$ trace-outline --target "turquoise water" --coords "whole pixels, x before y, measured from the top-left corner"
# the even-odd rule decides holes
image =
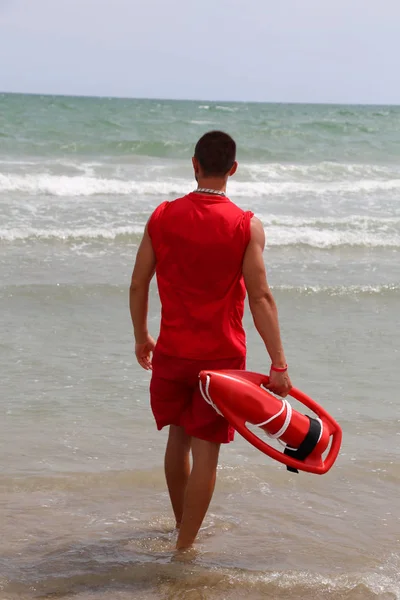
[[[324,161],[396,165],[400,156],[400,107],[304,105],[188,102],[181,101],[135,100],[12,95],[0,95],[2,153],[16,157],[32,155],[70,157],[106,157],[141,156],[158,158],[185,159],[192,150],[194,140],[204,130],[217,127],[232,131],[238,139],[238,157],[241,161],[318,163]]]
[[[0,449],[3,458],[0,476],[0,496],[4,517],[0,564],[0,585],[6,599],[39,597],[92,598],[205,598],[268,598],[399,599],[399,413],[397,400],[400,287],[400,108],[181,102],[0,95],[0,305],[2,329],[0,360],[2,377]],[[176,563],[170,551],[171,516],[162,471],[165,432],[156,432],[148,404],[148,376],[135,365],[126,295],[137,246],[147,218],[158,203],[194,189],[190,160],[197,137],[211,128],[224,128],[237,139],[239,170],[227,189],[233,201],[254,211],[264,222],[266,237],[265,263],[279,309],[283,337],[294,383],[323,404],[344,427],[342,453],[332,471],[325,476],[292,475],[239,438],[223,450],[216,493],[199,542],[197,555],[187,564]],[[269,360],[246,311],[250,369],[267,371]],[[150,324],[153,335],[158,332],[159,306],[155,288],[151,289]]]

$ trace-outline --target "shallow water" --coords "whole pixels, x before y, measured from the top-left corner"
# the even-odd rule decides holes
[[[394,108],[383,111],[321,107],[228,106],[235,113],[188,104],[113,104],[115,119],[122,119],[127,141],[122,147],[89,128],[91,117],[111,108],[104,101],[70,100],[66,109],[60,99],[8,97],[2,102],[25,114],[25,133],[8,119],[7,142],[0,146],[0,286],[1,342],[0,499],[2,518],[0,585],[3,600],[36,598],[95,599],[278,599],[391,600],[400,598],[400,554],[398,373],[400,206],[398,196],[400,174],[395,157],[399,143]],[[132,266],[142,227],[156,203],[193,187],[189,165],[182,158],[206,123],[175,129],[176,119],[198,121],[208,111],[215,125],[228,126],[242,143],[243,166],[231,188],[233,199],[263,218],[267,240],[265,259],[279,310],[283,337],[293,383],[320,402],[341,424],[344,435],[341,453],[333,469],[326,475],[291,474],[237,436],[234,443],[222,449],[217,488],[194,552],[178,556],[173,553],[173,524],[162,468],[166,432],[156,432],[148,403],[149,376],[135,364],[127,293]],[[266,372],[270,363],[246,311],[250,369]],[[156,336],[159,316],[158,297],[152,286],[149,326]],[[82,125],[73,133],[73,124],[62,121],[66,110]],[[149,130],[147,152],[128,142],[138,138],[144,144]],[[343,143],[343,118],[352,136]],[[339,130],[319,126],[320,121],[337,123]],[[250,121],[260,127],[246,134]],[[58,141],[48,133],[58,128]],[[293,137],[281,133],[289,127]],[[268,160],[269,148],[277,154]],[[371,131],[360,130],[362,121]]]

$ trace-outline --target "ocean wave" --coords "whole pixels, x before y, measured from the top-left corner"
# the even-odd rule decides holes
[[[79,156],[83,158],[90,156],[100,157],[105,161],[109,158],[121,157],[123,160],[133,156],[150,157],[161,159],[174,159],[185,158],[189,161],[193,151],[193,143],[178,140],[173,138],[172,131],[169,139],[162,138],[163,132],[160,132],[160,139],[153,140],[139,139],[123,139],[122,136],[111,139],[109,133],[112,128],[109,124],[97,133],[93,129],[93,137],[81,135],[81,131],[67,135],[63,132],[53,128],[41,133],[41,137],[45,137],[46,141],[34,137],[23,142],[14,138],[10,144],[11,152],[15,152],[13,147],[16,142],[23,146],[25,155],[38,156],[45,159],[54,156],[62,156],[69,155],[74,157]],[[122,125],[115,129],[119,134]]]
[[[145,224],[141,225],[114,227],[100,227],[64,228],[66,229],[58,228],[50,229],[28,227],[22,228],[13,228],[5,230],[0,230],[0,240],[7,242],[36,240],[49,241],[75,241],[118,240],[137,241],[139,236],[143,234]]]
[[[348,215],[344,217],[334,217],[336,216],[325,217],[317,215],[312,217],[285,215],[261,214],[259,217],[265,225],[282,225],[295,228],[307,226],[318,227],[324,227],[328,225],[333,228],[342,228],[342,227],[366,230],[366,228],[375,229],[385,228],[389,225],[396,226],[400,226],[400,216],[394,217],[363,215]]]
[[[348,120],[314,120],[303,124],[301,129],[306,130],[316,131],[320,133],[326,133],[335,136],[339,134],[347,134],[356,132],[363,133],[372,134],[376,132],[377,128],[368,126],[355,120],[351,121],[350,114]]]
[[[237,106],[228,106],[220,104],[213,104],[211,105],[203,104],[198,106],[198,109],[203,110],[222,111],[231,112],[235,112],[239,111],[239,107]],[[240,107],[243,109],[243,106],[247,111],[247,106],[246,108],[244,104]]]
[[[202,120],[198,120],[198,119],[196,120],[189,120],[190,124],[201,125],[212,125],[215,123],[212,121]]]
[[[271,286],[273,291],[284,292],[292,292],[307,295],[321,294],[331,296],[364,295],[377,295],[390,293],[394,293],[396,294],[400,292],[400,283],[396,284],[390,284],[363,285],[321,286],[301,286],[283,285]]]
[[[239,182],[241,177],[253,181],[280,181],[288,183],[318,183],[322,182],[335,183],[346,181],[372,180],[383,181],[400,180],[400,168],[397,164],[390,165],[354,163],[344,163],[328,161],[323,161],[309,164],[272,162],[239,162],[239,179],[230,179],[230,184]],[[93,160],[87,161],[70,158],[41,157],[36,160],[24,159],[0,158],[0,165],[4,165],[9,171],[15,165],[18,169],[17,173],[6,173],[10,177],[16,175],[21,176],[20,166],[35,167],[37,171],[41,168],[43,172],[30,172],[31,176],[58,175],[54,171],[61,167],[67,167],[86,172],[88,168],[96,167],[100,172],[105,168],[109,172],[113,164],[117,173],[121,166],[128,168],[133,166],[130,159],[121,159],[116,162],[110,162],[110,160]],[[147,164],[140,161],[140,170],[146,172],[153,173],[154,169],[168,173],[172,165],[173,169],[182,168],[182,174],[187,174],[188,160],[175,160],[172,164],[161,160]],[[212,122],[204,120],[190,120],[191,124],[207,124]],[[168,146],[174,142],[164,142]],[[22,173],[25,177],[29,173]]]
[[[252,163],[244,162],[239,164],[239,173],[241,170],[256,178],[262,177],[267,180],[292,181],[296,181],[333,182],[368,180],[388,181],[400,179],[400,169],[398,165],[387,165],[363,163],[344,163],[328,161],[322,161],[310,164],[270,162],[260,163]]]
[[[385,233],[379,234],[363,231],[320,229],[305,226],[301,227],[289,227],[281,226],[266,228],[266,242],[267,246],[308,246],[321,249],[331,249],[345,246],[371,248],[400,248],[400,233],[395,233],[389,236]]]
[[[187,193],[188,187],[186,180],[160,181],[129,181],[117,179],[110,179],[98,177],[82,176],[50,175],[44,173],[31,175],[8,175],[0,174],[0,192],[19,192],[31,194],[43,194],[57,196],[81,196],[104,195],[121,195],[136,194],[161,196],[166,195]]]
[[[240,597],[307,600],[311,598],[338,600],[343,599],[350,600],[369,599],[396,600],[400,599],[398,567],[399,557],[394,553],[382,563],[381,558],[375,570],[368,569],[321,573],[311,569],[276,568],[262,569],[249,567],[243,557],[238,559],[236,553],[226,551],[210,557],[205,553],[196,560],[189,554],[184,561],[173,560],[171,533],[164,527],[142,531],[131,517],[129,523],[131,530],[130,539],[119,531],[119,537],[88,543],[56,545],[47,555],[27,553],[22,559],[16,560],[14,556],[6,556],[3,562],[8,576],[0,581],[2,589],[8,598],[32,597],[31,593],[34,588],[37,597],[63,597],[68,592],[68,597],[129,598],[137,597],[150,598],[194,598],[192,591],[196,588],[196,598],[235,600]],[[100,590],[97,594],[93,595],[93,590]],[[106,590],[105,596],[101,590]]]
[[[336,297],[347,296],[359,296],[398,295],[400,292],[400,283],[348,285],[295,285],[285,284],[271,285],[271,290],[275,293],[286,295],[292,295],[292,294],[304,296],[316,295]],[[75,293],[109,295],[123,293],[126,287],[120,284],[106,283],[66,284],[54,283],[52,284],[33,284],[7,285],[1,286],[1,293],[7,292],[11,295],[21,289],[25,289],[25,293],[31,295],[49,295],[49,288],[57,287],[61,290],[66,289]],[[136,470],[137,477],[142,477],[141,472]],[[241,472],[240,477],[242,480],[245,475]],[[143,484],[145,480],[144,474],[141,483]],[[0,477],[0,488],[3,480]],[[134,475],[130,475],[131,480]]]
[[[88,176],[81,176],[53,175],[45,173],[37,174],[0,174],[0,192],[17,192],[36,195],[41,194],[59,196],[125,195],[133,194],[142,195],[163,196],[184,195],[194,187],[188,179],[179,178],[150,181],[144,181],[116,179]],[[335,194],[340,195],[351,195],[400,190],[400,175],[398,179],[360,179],[351,181],[231,181],[228,188],[232,196],[254,198],[276,196],[301,195],[322,196]]]
[[[280,226],[266,227],[266,249],[274,247],[292,247],[301,246],[325,250],[343,247],[378,248],[400,248],[400,233],[378,233],[365,231],[321,229],[315,229],[308,226],[298,227]],[[34,227],[24,226],[0,229],[0,241],[7,242],[35,240],[49,241],[53,240],[66,241],[80,240],[85,241],[104,240],[136,243],[139,235],[143,232],[144,224],[136,224],[129,226],[108,226],[104,224],[88,227],[76,227],[56,228]]]
[[[237,107],[235,107],[223,105],[215,105],[215,110],[230,112],[236,112],[240,109]]]

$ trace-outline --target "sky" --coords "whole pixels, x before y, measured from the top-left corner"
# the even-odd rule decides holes
[[[57,0],[0,0],[0,91],[29,93],[233,101],[400,104],[400,0]]]

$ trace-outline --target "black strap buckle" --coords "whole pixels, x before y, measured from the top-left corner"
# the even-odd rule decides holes
[[[310,417],[306,415],[309,419],[310,423],[309,429],[303,441],[300,445],[297,450],[291,450],[287,448],[285,449],[284,454],[301,461],[303,461],[312,453],[316,446],[320,438],[322,427],[321,423],[319,420]],[[294,473],[300,472],[294,467],[287,466],[287,470]]]

